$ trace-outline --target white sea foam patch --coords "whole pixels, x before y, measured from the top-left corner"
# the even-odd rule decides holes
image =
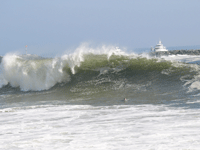
[[[4,56],[1,64],[1,71],[2,71],[1,75],[1,79],[4,85],[5,84],[10,83],[11,86],[16,87],[20,87],[22,91],[34,90],[36,91],[41,90],[45,90],[50,88],[56,84],[57,83],[70,80],[69,76],[62,70],[64,64],[63,64],[62,60],[56,58],[54,59],[43,59],[39,58],[37,59],[30,55],[31,56],[20,56],[13,54],[6,54],[8,55]]]
[[[168,56],[162,56],[160,57],[166,60],[175,61],[176,61],[188,63],[199,63],[200,61],[200,56],[198,55],[170,55]]]
[[[164,106],[145,105],[131,106],[124,105],[118,106],[102,106],[74,105],[61,105],[55,106],[51,105],[47,106],[43,105],[44,106],[38,106],[22,107],[2,109],[0,111],[0,149],[13,150],[17,149],[28,150],[42,149],[45,150],[57,149],[62,150],[68,149],[91,150],[97,149],[101,150],[108,149],[113,149],[117,150],[126,149],[128,150],[133,149],[160,149],[164,150],[191,149],[199,149],[200,143],[200,111],[197,109],[172,108]]]
[[[185,85],[186,85],[190,84],[189,88],[189,92],[192,91],[196,90],[200,90],[200,75],[198,75],[194,77],[195,78],[185,83]]]

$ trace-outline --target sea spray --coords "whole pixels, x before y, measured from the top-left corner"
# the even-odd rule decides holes
[[[36,59],[29,59],[29,57],[24,58],[14,54],[6,54],[8,55],[4,56],[1,64],[1,68],[4,79],[5,80],[13,87],[20,87],[22,91],[35,90],[46,90],[50,88],[56,84],[65,81],[69,81],[70,79],[66,73],[62,71],[62,65],[63,65],[62,61],[59,60],[61,59],[40,59],[42,58]]]

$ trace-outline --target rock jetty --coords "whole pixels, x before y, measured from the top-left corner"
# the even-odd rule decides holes
[[[191,49],[192,50],[173,50],[167,51],[161,52],[163,51],[157,52],[150,52],[150,55],[160,57],[158,56],[162,56],[165,55],[163,56],[168,55],[200,55],[200,49],[195,50]]]

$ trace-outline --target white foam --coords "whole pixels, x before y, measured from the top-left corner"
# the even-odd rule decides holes
[[[122,106],[99,106],[97,107],[85,105],[76,105],[48,106],[42,105],[44,106],[38,106],[3,109],[0,112],[0,149],[25,149],[33,150],[31,149],[80,149],[78,150],[87,149],[87,150],[100,149],[170,149],[174,150],[187,148],[192,149],[198,149],[200,145],[200,132],[199,128],[200,124],[199,118],[200,112],[198,109],[193,110],[191,109],[173,108],[162,106],[147,105],[129,106],[126,105]]]
[[[4,84],[9,82],[11,86],[15,87],[19,87],[23,90],[25,91],[30,90],[45,90],[50,88],[55,85],[55,84],[60,82],[69,81],[70,79],[68,75],[64,72],[62,72],[63,65],[62,61],[59,60],[61,59],[39,59],[35,60],[29,59],[24,59],[17,55],[13,54],[7,54],[5,57],[4,55],[1,65],[2,74],[1,75],[4,82]]]
[[[162,56],[160,57],[166,59],[164,60],[176,61],[188,63],[191,63],[200,62],[200,56],[198,55],[169,55],[167,56]]]

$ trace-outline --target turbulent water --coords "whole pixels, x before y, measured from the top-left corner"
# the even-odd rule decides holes
[[[140,55],[132,53],[127,53],[117,48],[109,47],[103,47],[98,49],[93,49],[79,48],[73,53],[53,58],[46,58],[35,55],[26,55],[8,54],[2,57],[0,68],[0,149],[30,149],[128,149],[197,149],[200,145],[200,112],[199,108],[200,100],[200,68],[199,64],[200,60],[200,56],[178,55],[171,55],[158,58],[149,56],[145,54]]]

